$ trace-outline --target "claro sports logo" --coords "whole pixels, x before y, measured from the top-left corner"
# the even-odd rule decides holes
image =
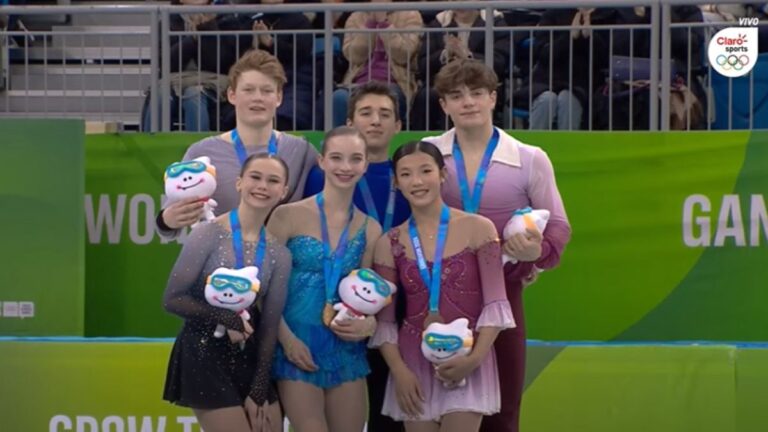
[[[738,38],[731,38],[724,36],[717,37],[716,41],[716,45],[725,47],[725,51],[732,54],[727,55],[723,54],[718,55],[716,59],[717,65],[722,67],[725,70],[731,70],[740,71],[751,63],[748,54],[740,54],[747,51],[746,45],[748,41],[746,34],[739,33]]]
[[[713,69],[722,75],[735,78],[748,74],[754,66],[754,61],[757,55],[757,28],[743,27],[736,27],[734,28],[727,28],[720,31],[710,40],[708,51],[709,62]]]

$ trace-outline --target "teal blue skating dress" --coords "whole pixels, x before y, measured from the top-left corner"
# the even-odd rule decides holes
[[[293,264],[288,286],[287,300],[283,316],[291,330],[309,349],[318,370],[314,372],[307,372],[297,367],[287,359],[281,345],[277,344],[273,366],[273,379],[278,380],[304,381],[320,388],[329,388],[365,377],[370,371],[366,356],[366,342],[347,342],[340,339],[322,322],[322,314],[325,303],[325,289],[323,267],[323,245],[321,241],[311,236],[302,235],[288,239],[287,246],[292,254]],[[362,258],[366,248],[366,223],[352,236],[342,259],[341,277],[360,267]],[[334,303],[340,300],[336,297]]]

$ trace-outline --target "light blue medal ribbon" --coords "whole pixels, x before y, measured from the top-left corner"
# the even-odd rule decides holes
[[[229,218],[232,232],[232,241],[236,264],[236,270],[245,267],[242,236],[237,207],[230,212]],[[254,259],[254,264],[261,271],[261,266],[263,262],[266,246],[266,232],[264,226],[261,227],[257,248]],[[246,342],[242,340],[239,344],[241,350],[245,349]]]
[[[242,236],[240,223],[237,209],[235,208],[230,213],[229,217],[232,233],[232,243],[235,256],[236,267],[238,269],[245,267]],[[261,271],[261,267],[263,262],[266,248],[266,231],[264,226],[262,226],[260,232],[259,239],[255,255],[254,264]]]
[[[409,234],[416,258],[421,277],[425,285],[429,290],[429,314],[439,316],[439,303],[441,274],[443,254],[447,237],[450,214],[449,208],[444,203],[441,212],[439,229],[437,235],[431,276],[427,264],[419,237],[416,222],[412,215],[409,220]]]
[[[326,304],[332,304],[335,298],[338,283],[341,276],[342,262],[348,243],[349,231],[354,213],[354,205],[350,203],[349,214],[349,219],[341,234],[335,251],[331,253],[331,247],[327,222],[327,218],[324,209],[324,198],[322,193],[316,194],[316,201],[319,211],[321,231],[324,255],[323,258],[323,267],[325,283]]]
[[[239,135],[236,128],[231,131],[231,137],[241,166],[244,164],[248,156],[244,145],[242,140]],[[268,145],[268,154],[271,156],[275,156],[277,153],[277,140],[275,132],[273,131],[270,137]]]
[[[494,128],[493,134],[487,146],[477,173],[474,186],[473,191],[470,195],[466,169],[464,159],[456,135],[454,135],[453,150],[453,155],[456,161],[456,168],[462,200],[463,210],[470,213],[477,213],[479,209],[482,193],[490,164],[492,155],[498,145],[499,137],[498,129]]]
[[[377,211],[371,190],[365,177],[362,177],[358,183],[362,195],[366,206],[366,212],[369,216],[373,216],[382,226],[383,233],[388,232],[392,226],[396,193],[395,185],[393,180],[390,181],[390,189],[386,207],[384,220],[382,221]]]

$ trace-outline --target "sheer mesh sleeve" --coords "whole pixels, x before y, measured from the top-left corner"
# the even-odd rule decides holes
[[[392,301],[377,315],[377,319],[378,323],[375,332],[368,342],[369,348],[377,348],[385,343],[398,344],[398,326],[396,320],[396,296],[400,294],[396,292],[393,297]],[[398,286],[398,274],[395,268],[383,265],[378,263],[374,263],[373,270],[386,279]]]
[[[502,267],[501,248],[497,239],[486,243],[479,248],[476,253],[484,305],[476,327],[489,327],[512,328],[516,326],[509,302],[507,298]]]
[[[372,348],[377,348],[385,343],[398,344],[398,331],[396,319],[396,296],[401,294],[396,291],[390,304],[380,311],[377,316],[378,325],[374,334],[369,341],[368,346]],[[392,255],[389,235],[386,234],[377,241],[375,249],[373,269],[385,279],[399,287],[399,277]]]
[[[196,286],[202,290],[207,276],[204,272],[204,265],[218,243],[219,227],[216,223],[208,223],[197,226],[189,235],[173,268],[163,298],[163,305],[166,310],[187,320],[198,320],[214,327],[218,324],[223,324],[226,328],[242,331],[244,327],[241,319],[236,312],[210,305],[200,296],[195,296],[192,291]]]
[[[156,222],[156,231],[160,237],[168,241],[175,240],[181,234],[181,229],[173,229],[167,226],[163,221],[162,216],[164,209],[162,209],[157,215],[155,220]]]
[[[550,160],[544,151],[540,150],[535,154],[531,171],[529,194],[532,208],[547,209],[552,213],[543,234],[542,249],[541,257],[535,263],[536,267],[543,269],[555,267],[560,262],[560,256],[571,236],[571,229],[559,191],[557,187],[554,170]]]
[[[271,365],[277,338],[277,334],[287,295],[287,285],[291,270],[291,253],[283,246],[277,246],[270,251],[274,261],[267,292],[262,301],[261,316],[260,321],[253,337],[257,337],[258,348],[256,372],[252,382],[250,396],[257,404],[261,405],[270,398],[271,385],[270,380]]]
[[[549,269],[559,265],[560,257],[571,236],[571,229],[560,193],[557,187],[554,170],[551,162],[546,153],[539,149],[534,155],[529,182],[528,194],[533,208],[550,210],[550,218],[544,231],[541,247],[541,257],[535,262],[518,262],[517,264],[507,263],[504,268],[506,279],[510,281],[518,281],[530,275],[536,268],[543,269]]]

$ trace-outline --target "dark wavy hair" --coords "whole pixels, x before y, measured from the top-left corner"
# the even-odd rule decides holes
[[[406,156],[419,152],[424,153],[432,157],[440,170],[442,170],[445,166],[445,162],[441,152],[436,145],[426,141],[412,141],[403,145],[396,150],[392,157],[393,169],[396,172],[399,160]]]

